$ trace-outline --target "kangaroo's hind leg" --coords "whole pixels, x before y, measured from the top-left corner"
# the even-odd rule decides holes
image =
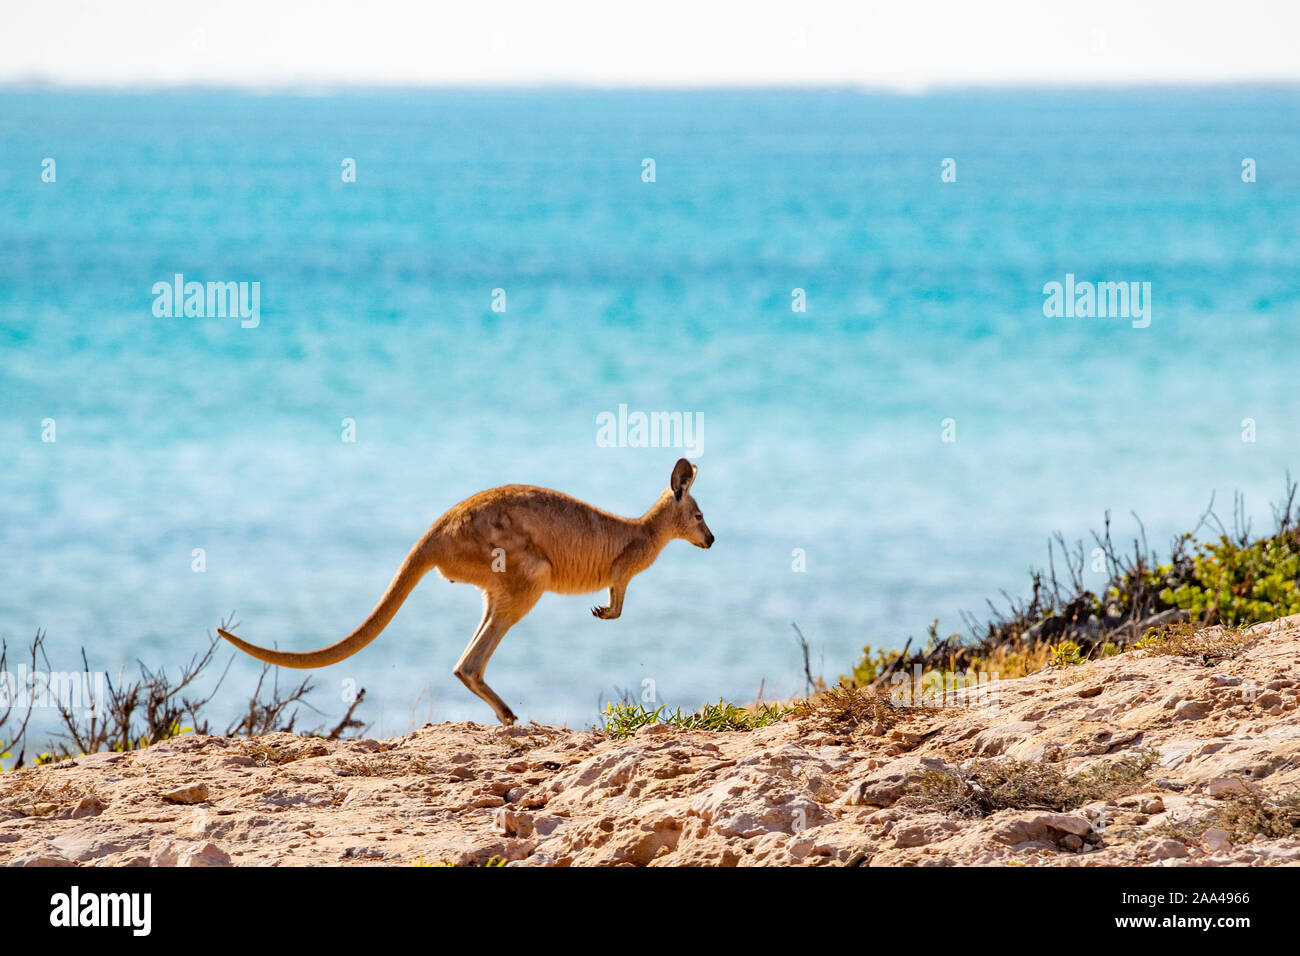
[[[485,592],[485,609],[482,622],[454,669],[455,675],[474,693],[489,704],[503,725],[510,726],[518,719],[501,698],[488,686],[483,677],[488,661],[509,629],[531,610],[543,592],[541,585],[531,585],[526,588]]]

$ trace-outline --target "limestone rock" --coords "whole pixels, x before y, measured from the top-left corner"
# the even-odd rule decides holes
[[[844,795],[843,802],[850,806],[863,806],[890,807],[906,792],[907,788],[923,778],[927,771],[943,772],[946,768],[939,758],[902,757],[872,771],[852,785]]]
[[[207,801],[209,797],[209,790],[207,785],[203,783],[196,783],[182,786],[162,794],[162,799],[166,801],[184,804],[195,804]]]

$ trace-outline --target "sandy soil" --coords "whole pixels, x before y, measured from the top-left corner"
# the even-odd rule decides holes
[[[495,857],[517,865],[1267,865],[1300,863],[1300,838],[1244,835],[1204,824],[1246,790],[1268,802],[1300,787],[1300,616],[1255,627],[1231,658],[1159,656],[1138,652],[998,683],[994,700],[978,706],[909,709],[896,724],[853,727],[795,718],[749,733],[706,733],[654,725],[621,742],[583,731],[531,724],[509,728],[465,722],[430,725],[401,737],[330,742],[281,733],[251,740],[188,736],[126,755],[105,753],[0,775],[0,863],[12,865],[349,865],[480,864]],[[973,819],[899,801],[927,771],[948,772],[980,760],[1043,761],[1068,774],[1153,750],[1159,759],[1136,792],[1068,810],[1012,809]]]

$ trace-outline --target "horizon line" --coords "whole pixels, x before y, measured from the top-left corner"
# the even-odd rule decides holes
[[[295,79],[256,81],[188,81],[160,82],[151,80],[100,82],[32,76],[0,80],[0,93],[27,92],[71,92],[133,95],[167,93],[229,93],[319,97],[349,94],[465,92],[720,93],[831,93],[873,96],[919,97],[940,94],[1014,92],[1170,92],[1249,91],[1300,92],[1300,77],[1221,79],[1128,78],[1112,80],[1082,79],[1016,79],[970,82],[958,81],[917,84],[868,83],[859,81],[759,82],[662,83],[611,83],[556,80],[481,82],[398,82]]]

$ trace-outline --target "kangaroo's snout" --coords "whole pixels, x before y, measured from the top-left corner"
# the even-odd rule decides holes
[[[715,537],[711,531],[707,531],[704,543],[701,546],[705,549],[711,548],[715,540]]]

